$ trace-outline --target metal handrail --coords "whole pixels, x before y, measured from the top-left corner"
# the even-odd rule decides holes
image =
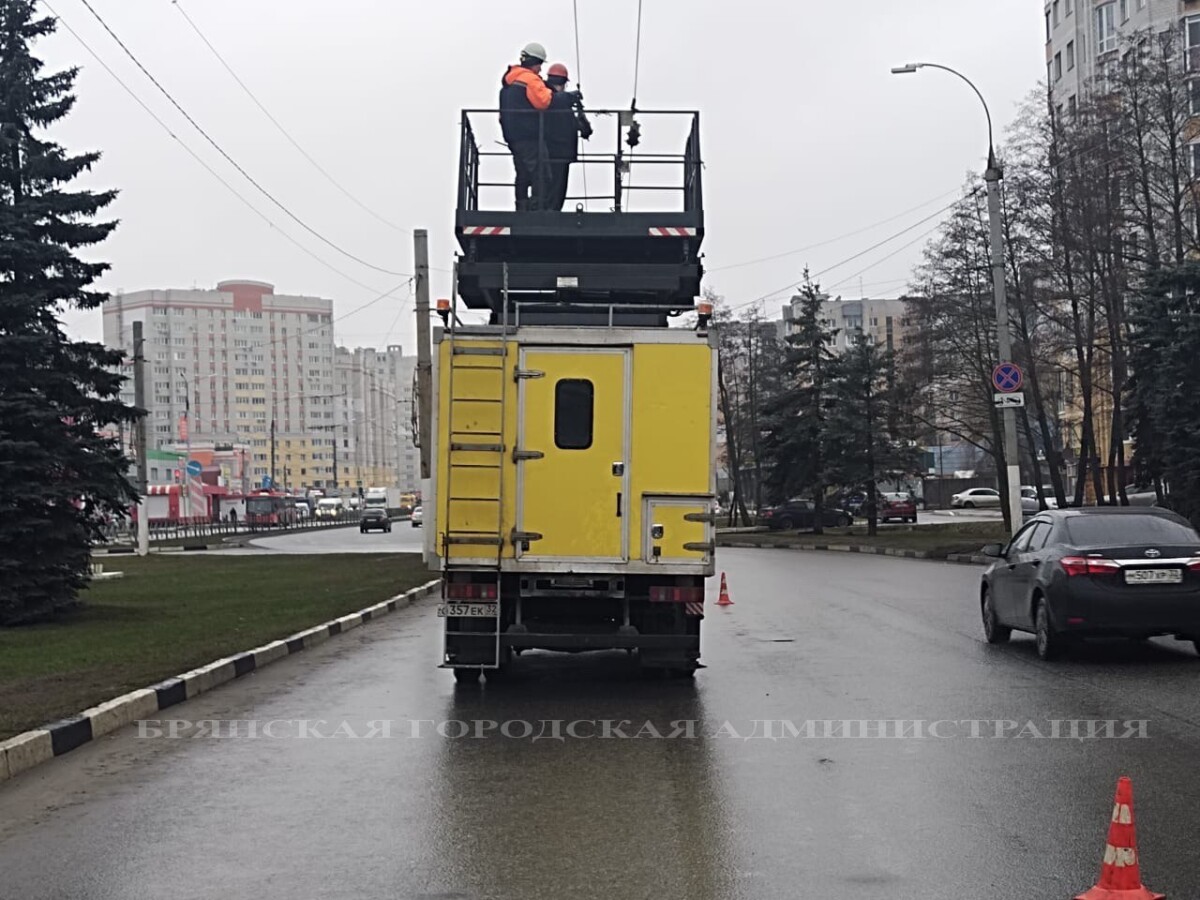
[[[628,132],[629,110],[588,110],[593,117],[617,116],[616,149],[610,153],[583,152],[570,162],[587,166],[605,165],[613,167],[613,193],[569,198],[606,200],[612,205],[606,212],[619,213],[627,207],[626,194],[635,190],[653,192],[676,192],[682,195],[684,213],[695,213],[702,210],[702,159],[700,154],[699,112],[686,110],[639,110],[633,115],[645,119],[656,117],[691,117],[691,125],[681,154],[641,153],[624,146],[623,141]],[[470,108],[462,110],[462,124],[458,210],[465,212],[480,211],[480,189],[506,187],[508,182],[481,181],[481,162],[486,159],[510,156],[508,151],[481,149],[470,119],[474,115],[500,115],[499,109]],[[678,165],[683,168],[678,186],[662,185],[633,186],[627,183],[627,175],[634,167]],[[545,165],[568,160],[549,156],[544,145],[545,112],[533,110],[517,110],[515,115],[537,115],[539,119],[539,180],[545,180]],[[574,114],[564,110],[559,115]]]

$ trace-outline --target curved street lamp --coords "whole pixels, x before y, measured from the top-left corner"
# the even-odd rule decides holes
[[[921,62],[895,67],[891,70],[894,75],[914,74],[922,68],[938,69],[954,75],[967,84],[979,99],[984,109],[988,125],[988,167],[983,176],[987,186],[994,296],[997,324],[998,354],[997,365],[1012,362],[1010,322],[1007,304],[1000,196],[1000,184],[1004,174],[996,159],[993,126],[990,110],[982,94],[973,82],[959,71],[937,63]],[[1007,506],[1011,531],[1015,534],[1022,524],[1020,492],[1020,470],[1015,408],[1005,405],[1002,409],[1003,433],[1007,488]]]

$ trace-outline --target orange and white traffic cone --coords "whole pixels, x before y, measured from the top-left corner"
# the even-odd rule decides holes
[[[1133,810],[1132,782],[1128,777],[1122,776],[1118,781],[1114,806],[1098,884],[1086,892],[1077,896],[1074,900],[1162,900],[1164,895],[1150,891],[1141,883],[1140,862],[1138,857]]]
[[[725,572],[723,572],[721,576],[720,591],[719,598],[716,605],[721,606],[726,606],[733,605],[733,602],[729,596]]]

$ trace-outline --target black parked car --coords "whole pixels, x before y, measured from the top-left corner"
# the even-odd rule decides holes
[[[996,559],[983,574],[980,598],[984,630],[988,643],[1006,642],[1014,629],[1036,634],[1038,656],[1048,660],[1060,654],[1069,641],[1089,636],[1123,636],[1139,639],[1163,634],[1194,642],[1200,653],[1200,535],[1184,517],[1158,508],[1100,507],[1045,511],[1030,519],[1006,547],[996,544],[985,547],[983,553]]]
[[[759,515],[759,524],[768,526],[772,530],[812,530],[815,526],[815,513],[812,501],[800,499],[793,499],[784,504],[763,510]],[[822,513],[822,527],[846,527],[853,524],[853,516],[848,510],[826,507]]]
[[[360,520],[360,534],[372,530],[379,530],[390,533],[392,529],[391,522],[387,511],[381,508],[373,507],[363,511]]]

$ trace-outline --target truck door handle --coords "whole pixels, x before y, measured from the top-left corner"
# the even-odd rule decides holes
[[[622,493],[618,492],[616,495],[616,516],[621,518],[622,514]]]

